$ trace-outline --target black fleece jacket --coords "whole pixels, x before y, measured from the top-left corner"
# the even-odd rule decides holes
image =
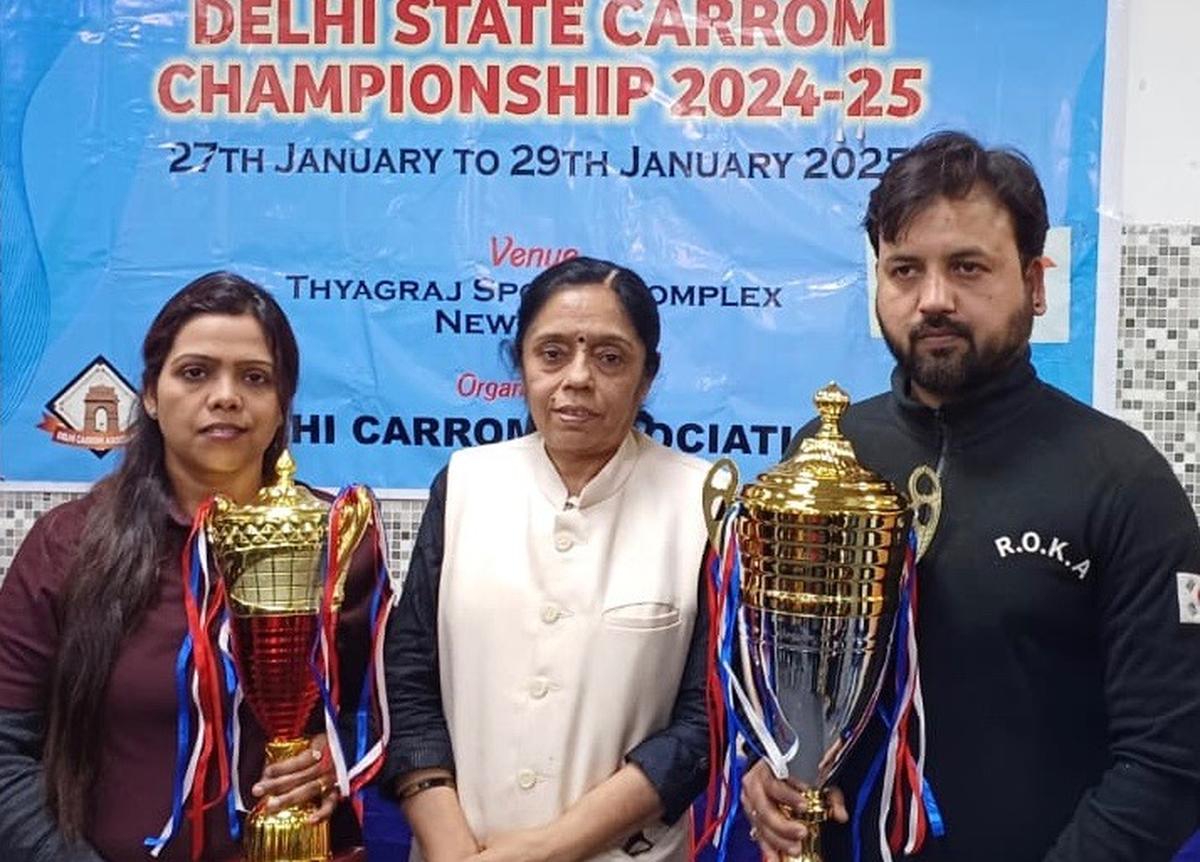
[[[924,463],[939,470],[944,498],[941,524],[920,568],[918,634],[928,729],[928,775],[945,817],[946,837],[929,843],[918,859],[961,862],[1154,862],[1168,859],[1196,828],[1200,802],[1200,629],[1184,591],[1200,571],[1200,529],[1187,497],[1166,461],[1142,434],[1040,381],[1027,357],[967,400],[933,410],[911,399],[903,374],[893,373],[893,391],[852,406],[842,424],[861,461],[904,488],[912,468]],[[852,802],[881,735],[873,727],[835,779]],[[850,859],[847,828],[825,828],[828,861]],[[863,831],[864,859],[878,858],[875,821],[867,819]]]

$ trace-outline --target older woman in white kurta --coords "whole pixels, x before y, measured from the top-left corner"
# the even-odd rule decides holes
[[[658,317],[653,298],[635,273],[584,257],[560,264],[537,277],[523,298],[513,350],[537,433],[516,440],[457,452],[433,486],[400,607],[388,635],[389,685],[393,735],[382,787],[400,798],[417,837],[417,859],[537,860],[604,859],[683,860],[689,851],[687,807],[703,785],[708,765],[708,739],[704,705],[706,618],[698,598],[705,529],[700,500],[707,464],[664,448],[632,427],[658,366]]]

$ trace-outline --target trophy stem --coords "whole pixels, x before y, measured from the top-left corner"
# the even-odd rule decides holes
[[[308,818],[317,809],[312,803],[291,806],[269,814],[265,809],[266,800],[262,800],[251,812],[245,824],[244,850],[246,862],[324,862],[331,857],[328,821],[310,823]],[[267,743],[267,763],[274,763],[302,753],[309,748],[309,740],[302,738],[271,741]]]
[[[308,739],[303,737],[298,737],[293,739],[275,739],[268,741],[266,748],[267,764],[273,764],[303,753],[309,748],[310,743]]]
[[[804,824],[807,829],[807,834],[800,842],[801,850],[799,854],[784,856],[784,862],[823,862],[820,847],[820,825],[828,816],[823,790],[815,789],[801,791],[805,799],[805,810],[797,811],[787,806],[781,806],[787,816]]]

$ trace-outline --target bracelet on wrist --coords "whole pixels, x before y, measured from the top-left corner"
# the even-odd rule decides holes
[[[399,801],[405,801],[424,791],[439,787],[448,787],[452,789],[456,787],[454,777],[447,775],[443,775],[425,778],[415,781],[407,785],[399,792],[398,797]]]

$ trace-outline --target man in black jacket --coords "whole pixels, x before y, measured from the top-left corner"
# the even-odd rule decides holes
[[[1039,380],[1029,359],[1032,319],[1046,310],[1043,247],[1048,224],[1043,192],[1029,161],[1015,152],[984,149],[967,135],[947,131],[927,138],[890,167],[872,194],[864,223],[878,258],[877,318],[897,363],[891,391],[851,407],[842,424],[861,461],[903,487],[915,465],[933,465],[941,478],[944,506],[938,531],[919,569],[921,597],[917,625],[928,732],[926,773],[944,816],[945,837],[929,841],[917,859],[962,862],[1152,862],[1169,859],[1197,826],[1200,794],[1200,537],[1195,514],[1168,464],[1142,435]],[[803,828],[779,814],[777,803],[799,804],[795,791],[759,763],[748,775],[742,800],[769,861],[792,849]],[[853,800],[880,737],[863,738],[835,780]],[[848,829],[831,824],[823,829],[827,862],[850,858]],[[875,799],[861,836],[866,859],[880,859]]]

